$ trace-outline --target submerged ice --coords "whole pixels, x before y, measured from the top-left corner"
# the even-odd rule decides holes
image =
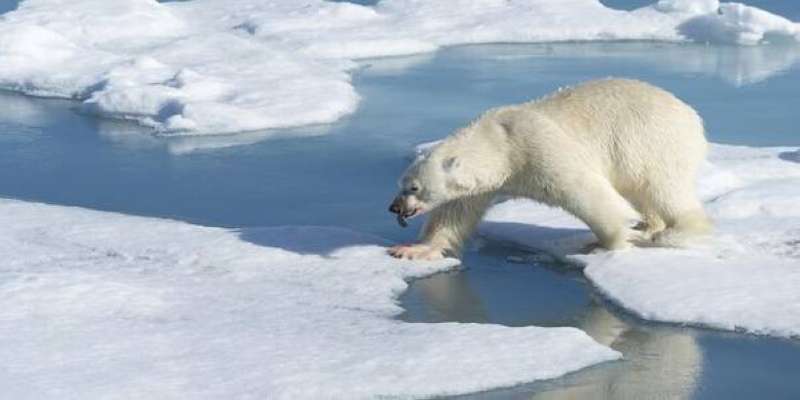
[[[17,10],[0,16],[0,87],[35,95],[68,97],[80,100],[84,111],[108,117],[134,120],[161,133],[178,134],[224,133],[330,122],[354,111],[360,99],[351,84],[349,71],[356,67],[355,59],[428,52],[447,45],[498,42],[535,42],[581,40],[639,40],[690,41],[752,45],[770,42],[797,42],[800,35],[799,25],[782,17],[746,5],[706,0],[662,0],[633,12],[605,8],[598,0],[450,1],[383,0],[374,6],[319,1],[194,0],[186,2],[158,3],[154,0],[77,0],[66,3],[59,0],[24,0]]]

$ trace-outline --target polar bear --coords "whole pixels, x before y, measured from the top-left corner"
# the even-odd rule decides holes
[[[611,78],[586,82],[530,102],[491,109],[475,121],[446,138],[428,154],[420,157],[410,166],[399,182],[400,191],[389,208],[401,222],[427,212],[432,212],[422,231],[420,244],[394,246],[388,250],[395,257],[413,259],[432,259],[459,254],[462,246],[496,196],[524,197],[566,210],[587,224],[597,238],[600,247],[610,250],[626,249],[634,242],[670,245],[668,238],[685,238],[709,232],[711,225],[695,192],[696,173],[708,150],[702,120],[693,109],[667,91],[641,81]]]

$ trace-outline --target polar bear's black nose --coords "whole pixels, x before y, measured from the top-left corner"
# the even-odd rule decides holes
[[[400,214],[402,212],[402,208],[400,204],[400,199],[396,197],[392,203],[389,208],[390,213]]]

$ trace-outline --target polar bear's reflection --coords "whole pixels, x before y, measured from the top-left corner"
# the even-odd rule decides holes
[[[656,398],[671,399],[689,399],[694,392],[703,367],[703,355],[693,336],[685,331],[667,328],[639,328],[626,323],[604,308],[594,303],[586,317],[577,327],[585,331],[599,342],[623,353],[626,360],[614,365],[601,366],[572,376],[562,384],[556,383],[553,387],[531,396],[532,399],[650,399]]]
[[[641,399],[645,398],[688,399],[694,392],[703,367],[703,355],[692,334],[686,329],[638,325],[614,315],[596,300],[592,299],[576,315],[565,316],[563,321],[532,322],[536,325],[571,325],[583,330],[598,342],[624,353],[624,361],[605,364],[572,374],[558,380],[536,383],[509,390],[514,393],[529,394],[527,398],[552,400],[561,399],[577,400],[584,399]],[[496,322],[488,310],[492,308],[470,285],[470,279],[463,273],[450,273],[414,282],[413,296],[420,298],[413,300],[424,303],[415,307],[425,309],[425,320],[433,321]],[[527,321],[527,316],[517,316]]]

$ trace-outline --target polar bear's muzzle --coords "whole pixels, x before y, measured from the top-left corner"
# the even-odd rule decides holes
[[[411,201],[410,196],[398,195],[392,202],[389,207],[389,211],[397,215],[397,221],[400,226],[405,227],[408,225],[406,220],[420,214],[422,207],[417,206],[416,201]]]

